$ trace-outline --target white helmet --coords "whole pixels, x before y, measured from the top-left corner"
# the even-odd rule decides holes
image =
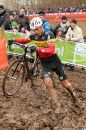
[[[42,26],[42,22],[41,18],[37,17],[33,18],[30,22],[30,29],[33,30],[41,26]]]

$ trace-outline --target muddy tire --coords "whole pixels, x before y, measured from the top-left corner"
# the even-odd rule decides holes
[[[9,97],[15,95],[18,91],[22,85],[23,83],[25,71],[25,69],[24,65],[23,60],[20,60],[18,59],[14,61],[9,67],[4,76],[2,87],[3,89],[3,94],[7,97]]]

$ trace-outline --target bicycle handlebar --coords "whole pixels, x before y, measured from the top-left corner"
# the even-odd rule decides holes
[[[32,53],[36,51],[37,49],[37,47],[33,45],[34,46],[28,46],[27,44],[25,45],[19,43],[12,41],[14,42],[9,42],[10,40],[8,42],[9,51],[10,49],[12,52],[12,47],[11,49],[12,45],[13,44],[17,45],[24,49],[24,52],[27,53]]]

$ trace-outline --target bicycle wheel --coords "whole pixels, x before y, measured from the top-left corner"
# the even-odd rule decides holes
[[[20,60],[18,59],[14,61],[9,67],[6,73],[5,74],[3,81],[3,86],[2,84],[3,90],[3,94],[7,97],[9,97],[15,95],[18,91],[19,89],[22,85],[24,78],[25,70],[23,60]]]
[[[32,87],[36,88],[37,87],[42,85],[43,81],[41,78],[41,71],[42,69],[40,61],[37,61],[34,66],[33,70],[33,74],[31,79],[32,85]]]

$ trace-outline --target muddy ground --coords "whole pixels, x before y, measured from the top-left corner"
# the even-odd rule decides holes
[[[30,86],[29,82],[25,83],[18,93],[13,97],[9,98],[7,98],[3,95],[2,88],[2,82],[4,74],[4,72],[0,72],[0,130],[85,130],[79,128],[85,128],[86,130],[86,71],[76,68],[75,71],[70,71],[66,68],[65,70],[67,74],[68,79],[75,87],[75,89],[77,96],[80,100],[80,104],[79,104],[82,109],[81,113],[78,112],[78,109],[76,109],[72,101],[72,99],[70,95],[67,90],[64,89],[61,85],[58,79],[59,78],[55,76],[55,85],[56,83],[55,89],[59,97],[59,102],[61,106],[60,111],[61,112],[57,113],[52,109],[51,104],[48,98],[48,94],[47,94],[45,89],[43,86],[43,85],[36,87],[36,91],[38,94],[35,93]]]

